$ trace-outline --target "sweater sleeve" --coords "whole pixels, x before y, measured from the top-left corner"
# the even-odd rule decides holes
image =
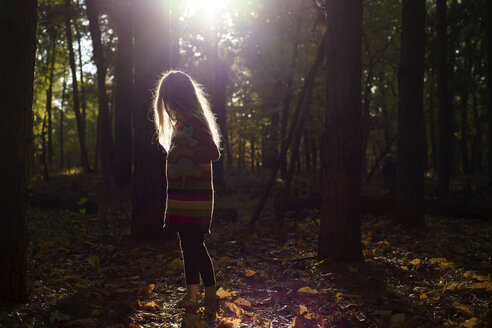
[[[220,153],[216,145],[213,140],[208,128],[202,121],[195,117],[190,117],[187,122],[194,130],[193,137],[199,142],[193,149],[193,158],[196,163],[201,163],[218,160],[220,157]]]

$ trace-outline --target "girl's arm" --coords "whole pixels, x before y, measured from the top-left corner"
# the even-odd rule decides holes
[[[218,160],[220,157],[220,152],[215,144],[211,135],[208,128],[202,121],[195,117],[190,117],[187,121],[188,124],[193,127],[194,133],[193,137],[198,140],[198,144],[193,148],[193,156],[194,162],[205,162]]]

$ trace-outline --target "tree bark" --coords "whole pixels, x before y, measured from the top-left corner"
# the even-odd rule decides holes
[[[487,85],[488,103],[487,107],[488,111],[488,162],[488,169],[489,185],[492,185],[492,5],[491,1],[487,1],[487,17],[486,21],[487,27],[487,38],[486,42],[487,46]]]
[[[97,68],[98,102],[100,121],[101,124],[100,129],[100,150],[103,168],[104,181],[106,186],[111,186],[111,174],[114,155],[112,131],[112,126],[109,114],[109,109],[106,88],[106,69],[102,44],[101,39],[101,33],[99,27],[99,9],[96,0],[86,0],[87,14],[89,22],[89,26],[93,47],[94,60]]]
[[[212,109],[216,116],[218,125],[220,129],[221,136],[226,136],[226,88],[228,81],[228,65],[216,56],[215,65],[215,76],[214,91],[212,97]],[[219,160],[214,162],[213,165],[214,185],[220,190],[225,190],[224,165],[224,158],[222,155]],[[227,138],[222,137],[223,143]]]
[[[281,145],[285,142],[287,127],[289,119],[289,115],[293,85],[293,81],[296,69],[297,64],[298,50],[298,45],[300,41],[300,35],[304,14],[305,0],[301,0],[298,10],[296,14],[297,17],[294,35],[292,41],[292,45],[293,49],[292,54],[290,67],[288,68],[289,74],[286,83],[286,91],[282,103],[282,111],[281,124],[280,139]],[[281,158],[280,174],[283,180],[286,178],[286,173],[287,165],[286,156]]]
[[[452,132],[450,112],[451,114],[451,106],[449,96],[449,87],[448,83],[449,71],[447,52],[447,9],[446,0],[437,0],[437,69],[438,91],[438,182],[438,193],[440,197],[447,197],[449,193],[449,185],[453,158],[451,158],[451,130]]]
[[[60,168],[64,170],[64,125],[63,127],[64,121],[64,107],[66,92],[66,78],[65,76],[63,80],[62,95],[60,113],[60,127],[59,134],[60,154]]]
[[[0,156],[0,182],[3,190],[0,203],[0,302],[22,302],[27,300],[27,256],[28,238],[27,215],[29,203],[29,189],[31,173],[33,149],[33,114],[32,110],[37,16],[37,0],[32,0],[3,1],[0,13],[0,40],[2,44],[0,52],[0,96],[2,100],[2,118],[0,122],[0,148],[2,152]]]
[[[423,208],[424,194],[424,140],[423,127],[424,123],[423,116],[423,89],[425,34],[425,0],[403,0],[402,15],[402,29],[400,63],[398,83],[399,87],[398,136],[398,150],[397,185],[395,199],[395,222],[409,228],[424,226],[424,212]]]
[[[52,161],[53,152],[52,145],[52,94],[54,78],[54,70],[56,54],[56,33],[52,33],[51,38],[52,38],[51,53],[50,71],[49,80],[49,84],[47,92],[46,109],[48,120],[47,126],[48,134],[48,142],[47,146],[48,154],[48,158],[51,165]]]
[[[65,0],[65,23],[67,40],[67,44],[69,52],[69,59],[71,70],[72,78],[73,100],[73,108],[75,113],[77,126],[78,136],[81,154],[81,164],[85,173],[90,172],[90,167],[88,157],[86,142],[85,120],[84,119],[80,112],[80,107],[78,89],[78,85],[76,73],[75,57],[74,52],[72,39],[71,20],[71,12],[73,8],[72,5],[71,0]]]
[[[357,261],[362,259],[360,228],[361,170],[361,128],[362,54],[362,0],[351,0],[347,1],[327,0],[326,5],[327,42],[325,67],[326,91],[326,108],[322,169],[322,192],[320,216],[320,227],[318,256],[321,260],[330,257],[337,261]]]
[[[154,124],[148,119],[151,115],[152,97],[152,91],[155,87],[159,74],[170,67],[169,31],[168,26],[169,21],[167,1],[153,0],[139,0],[134,8],[135,62],[135,76],[136,102],[134,115],[135,147],[135,164],[133,184],[132,239],[137,240],[161,239],[166,195],[165,162],[165,155],[155,138]]]
[[[132,29],[131,4],[131,0],[120,0],[114,4],[114,17],[118,38],[118,47],[116,55],[115,76],[116,87],[115,96],[115,157],[114,168],[115,186],[122,188],[131,183],[131,161],[132,155],[131,150],[132,146],[131,119],[132,107],[134,106],[133,91],[133,50]]]

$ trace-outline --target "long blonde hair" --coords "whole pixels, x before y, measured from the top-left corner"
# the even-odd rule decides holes
[[[182,71],[170,70],[163,74],[158,83],[154,97],[153,107],[154,111],[154,119],[157,135],[159,142],[167,152],[171,145],[171,140],[176,123],[183,124],[186,114],[195,116],[207,126],[214,142],[219,148],[220,144],[220,135],[218,126],[214,115],[212,112],[203,87]]]

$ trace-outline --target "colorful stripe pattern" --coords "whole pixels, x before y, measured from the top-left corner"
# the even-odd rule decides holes
[[[201,226],[203,230],[208,231],[210,227],[214,201],[212,179],[212,165],[211,162],[207,163],[202,163],[198,164],[203,173],[200,177],[190,176],[183,178],[172,178],[168,176],[167,181],[168,190],[167,191],[167,200],[166,205],[165,224],[176,225],[186,225]]]
[[[167,193],[165,217],[165,224],[183,229],[185,225],[201,229],[206,232],[209,231],[210,227],[214,203],[213,177],[212,170],[212,161],[219,159],[220,154],[210,135],[208,128],[196,117],[191,116],[187,119],[186,123],[194,128],[194,138],[200,142],[194,148],[194,154],[193,161],[202,169],[202,173],[199,177],[191,176],[172,178],[167,175]],[[176,164],[168,162],[166,165],[171,166]]]

